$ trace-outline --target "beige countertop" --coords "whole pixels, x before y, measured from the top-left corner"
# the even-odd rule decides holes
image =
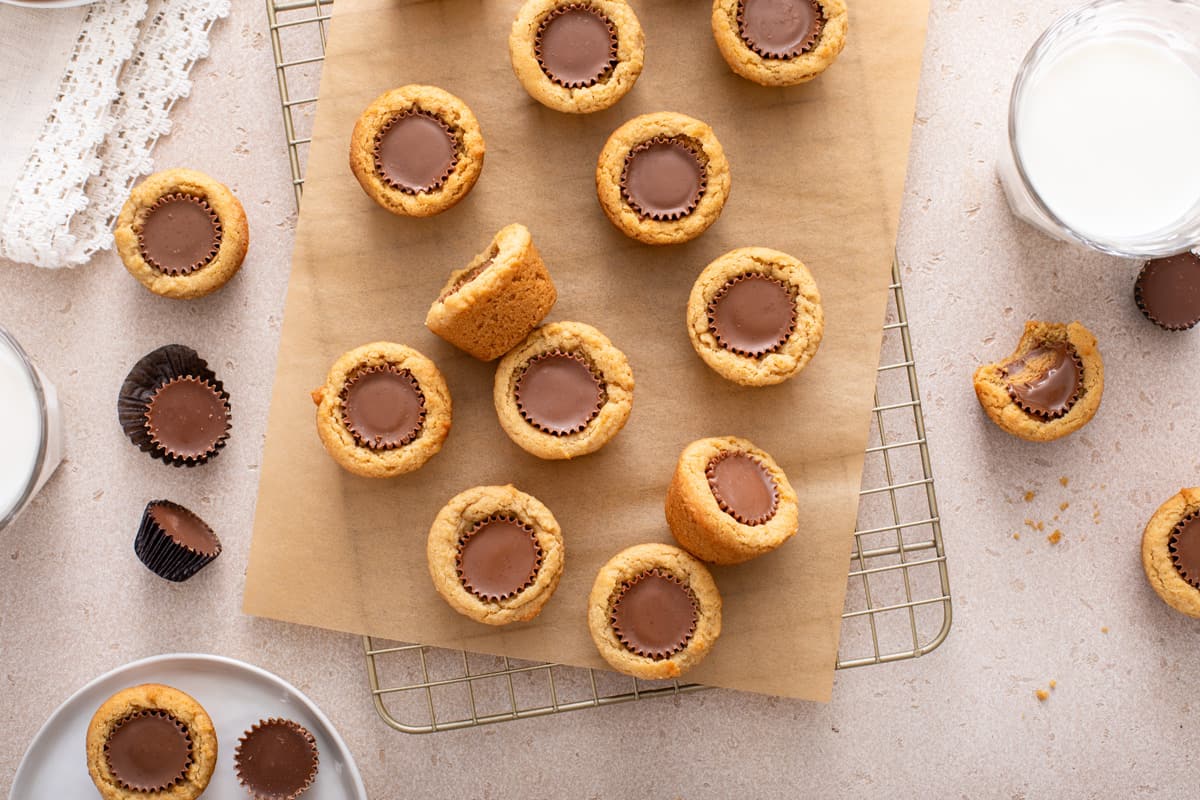
[[[78,270],[53,272],[0,263],[0,323],[12,330],[57,385],[67,421],[67,460],[30,509],[0,540],[0,792],[5,792],[30,737],[59,703],[92,677],[135,658],[171,651],[211,652],[249,660],[290,680],[320,705],[348,740],[372,797],[668,797],[891,795],[942,797],[1192,797],[1200,759],[1198,711],[1200,624],[1168,610],[1146,586],[1137,556],[1141,528],[1161,500],[1200,477],[1195,404],[1200,333],[1166,334],[1144,321],[1133,304],[1131,264],[1072,250],[1019,225],[1007,214],[992,163],[1003,138],[1007,91],[1019,59],[1040,30],[1071,3],[1044,0],[934,0],[899,248],[942,514],[955,607],[955,626],[943,647],[920,660],[840,672],[828,707],[720,690],[432,736],[405,736],[385,727],[372,708],[359,638],[241,616],[239,608],[295,215],[263,2],[236,0],[233,15],[214,29],[212,56],[198,65],[193,93],[174,111],[175,129],[155,151],[155,166],[192,165],[227,181],[246,206],[254,241],[243,274],[216,296],[184,304],[149,296],[108,252]],[[1026,318],[1080,319],[1098,335],[1109,376],[1102,411],[1088,428],[1059,444],[1033,445],[1007,437],[991,425],[976,406],[968,377],[977,364],[1009,353]],[[192,345],[210,360],[233,395],[236,431],[224,455],[200,471],[172,471],[133,450],[115,422],[115,393],[128,367],[146,351],[173,340]],[[145,501],[162,495],[193,507],[220,532],[226,551],[188,584],[168,585],[140,567],[129,546]],[[1043,703],[1033,693],[1054,680],[1057,687]],[[1056,546],[1044,538],[1053,527],[1064,533]]]

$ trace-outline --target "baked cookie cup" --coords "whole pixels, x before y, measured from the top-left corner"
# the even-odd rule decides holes
[[[468,106],[456,96],[438,87],[413,84],[388,91],[376,98],[360,115],[352,132],[349,156],[351,169],[366,194],[387,211],[400,216],[428,217],[445,211],[463,199],[475,185],[483,166],[486,147],[478,122]]]
[[[312,392],[312,399],[317,406],[316,423],[320,440],[331,457],[347,471],[368,478],[388,478],[414,471],[422,466],[440,450],[451,428],[452,406],[447,383],[433,362],[412,348],[391,342],[374,342],[342,354],[330,369],[325,384]]]
[[[1142,564],[1149,584],[1163,601],[1179,612],[1194,618],[1200,618],[1200,487],[1183,489],[1160,506],[1148,523],[1143,534],[1141,549]]]
[[[732,71],[744,78],[764,86],[790,86],[808,82],[822,73],[834,62],[845,46],[848,28],[848,16],[845,0],[714,0],[711,19],[712,31],[719,50]]]
[[[85,742],[88,772],[104,800],[194,800],[208,788],[216,763],[218,743],[212,721],[199,703],[182,691],[160,684],[145,684],[121,690],[110,697],[96,710],[88,726]]]
[[[435,334],[479,360],[490,361],[504,354],[520,343],[547,315],[558,298],[556,288],[527,228],[515,222],[499,231],[485,250],[475,256],[467,266],[452,273],[428,312],[425,324]]]
[[[194,299],[213,293],[222,287],[240,270],[249,245],[248,222],[242,205],[226,186],[201,172],[189,169],[169,169],[151,175],[133,188],[118,217],[114,234],[117,251],[127,271],[154,294],[175,299]]]
[[[603,110],[613,105],[631,90],[642,71],[645,43],[642,29],[634,10],[623,0],[526,0],[514,20],[508,42],[510,58],[515,75],[532,98],[552,109],[566,113],[583,114]]]
[[[745,247],[728,252],[707,265],[693,285],[686,312],[688,334],[694,350],[707,365],[724,378],[748,387],[778,384],[795,376],[813,359],[823,338],[824,316],[819,290],[811,273],[801,261],[781,251],[760,247]]]
[[[673,536],[682,547],[701,560],[717,564],[737,564],[775,550],[798,531],[798,499],[784,472],[771,456],[746,439],[735,437],[716,437],[694,441],[681,453],[665,502],[665,514]]]
[[[1005,432],[1029,441],[1051,441],[1068,435],[1080,429],[1092,419],[1099,408],[1104,386],[1104,367],[1095,336],[1077,321],[1067,324],[1028,321],[1014,354],[1001,361],[979,367],[974,374],[973,384],[979,403],[989,418]]]
[[[611,222],[627,236],[647,244],[664,245],[686,242],[699,236],[719,218],[728,197],[731,183],[730,169],[724,151],[713,130],[702,121],[674,112],[656,112],[631,119],[611,134],[600,155],[596,170],[597,193],[602,209]]]
[[[600,569],[590,594],[587,621],[592,638],[600,654],[613,669],[631,676],[647,679],[668,679],[678,677],[703,660],[720,635],[722,600],[712,576],[702,563],[681,549],[667,544],[649,543],[634,546],[620,552]]]
[[[498,363],[492,394],[500,425],[513,442],[531,454],[547,460],[569,459],[592,453],[607,444],[623,428],[631,412],[635,379],[626,357],[600,330],[580,322],[557,322],[540,327]]]
[[[509,485],[473,487],[455,496],[440,510],[431,527],[427,542],[427,556],[430,574],[437,591],[456,612],[482,623],[497,626],[536,618],[557,588],[563,569],[565,550],[560,526],[548,508],[537,499]]]

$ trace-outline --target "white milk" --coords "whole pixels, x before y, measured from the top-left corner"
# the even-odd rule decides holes
[[[1017,113],[1016,144],[1029,181],[1047,206],[1067,226],[1084,235],[1105,241],[1136,239],[1172,227],[1200,212],[1200,76],[1168,47],[1113,34],[1076,45],[1044,65],[1032,78]]]
[[[42,412],[36,388],[25,364],[4,340],[0,337],[0,520],[4,519],[19,501],[33,479],[38,466],[38,453],[41,440]]]

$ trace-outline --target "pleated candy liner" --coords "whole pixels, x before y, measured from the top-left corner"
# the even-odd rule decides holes
[[[128,792],[137,794],[166,792],[184,781],[195,759],[193,741],[188,727],[171,713],[163,709],[141,709],[130,713],[116,723],[110,731],[108,740],[104,745],[104,754],[109,770],[118,786]],[[158,785],[133,784],[127,781],[114,766],[110,749],[112,737],[124,726],[133,721],[145,717],[159,717],[172,723],[178,730],[187,747],[187,760],[180,772],[171,780]]]
[[[608,401],[605,379],[582,354],[556,348],[533,356],[521,367],[520,374],[515,382],[514,397],[519,412],[524,420],[538,431],[552,436],[561,437],[577,434],[585,430],[600,413]],[[534,364],[552,358],[569,358],[579,363],[588,370],[596,384],[598,392],[598,398],[595,408],[591,410],[587,419],[567,430],[559,430],[548,427],[538,420],[526,408],[522,398],[522,386],[525,375]]]
[[[718,454],[708,462],[705,472],[707,482],[712,493],[721,510],[742,524],[752,526],[764,524],[774,518],[779,509],[779,489],[775,477],[759,458],[748,453],[740,451],[727,451]],[[772,505],[769,511],[759,516],[752,518],[745,517],[731,506],[720,491],[715,472],[718,464],[728,458],[737,456],[744,457],[754,462],[763,472],[767,477],[771,486]]]
[[[818,0],[808,0],[812,6],[817,15],[808,38],[797,47],[785,53],[780,53],[768,51],[765,46],[757,42],[745,32],[745,8],[746,0],[739,0],[738,5],[737,18],[739,34],[750,49],[763,58],[775,60],[787,60],[811,51],[819,41],[826,22],[823,8]]]
[[[543,72],[551,82],[568,89],[588,88],[595,85],[610,75],[619,62],[618,53],[618,39],[616,27],[609,17],[600,10],[589,3],[580,3],[576,2],[559,6],[553,9],[544,17],[539,25],[534,42],[534,51],[535,57]],[[543,50],[543,40],[548,26],[556,19],[567,13],[577,11],[590,13],[604,22],[608,30],[610,41],[610,56],[607,67],[599,74],[588,81],[564,80],[553,72],[545,62]]]
[[[118,420],[129,440],[142,451],[170,465],[192,467],[206,462],[217,455],[227,442],[231,426],[230,398],[222,383],[195,350],[183,345],[174,344],[161,347],[143,357],[132,368],[121,386],[118,399]],[[209,451],[197,457],[185,457],[172,455],[156,442],[147,427],[147,415],[151,401],[159,388],[168,382],[182,378],[194,378],[210,385],[224,402],[227,414],[226,430]]]
[[[1017,406],[1027,414],[1043,421],[1051,421],[1065,417],[1076,404],[1080,398],[1083,385],[1083,363],[1073,345],[1068,342],[1064,343],[1076,369],[1076,389],[1070,398],[1058,409],[1047,411],[1032,408],[1018,396],[1011,382],[1006,380],[1006,388],[1010,397]],[[1008,371],[1004,370],[1006,379],[1010,377]],[[1043,343],[1033,349],[1043,346],[1047,343]]]
[[[1168,547],[1173,566],[1182,579],[1193,587],[1200,589],[1200,574],[1190,574],[1185,563],[1179,556],[1177,551],[1179,540],[1185,529],[1200,516],[1200,511],[1193,511],[1182,518],[1175,526],[1168,541]],[[1199,533],[1191,535],[1200,535]]]
[[[730,278],[714,296],[707,306],[707,318],[710,331],[723,349],[748,358],[758,358],[777,351],[785,345],[795,331],[798,320],[795,302],[795,289],[785,281],[760,273],[750,272]],[[751,350],[740,348],[727,341],[721,334],[716,322],[717,307],[731,289],[741,282],[753,279],[764,279],[776,284],[784,289],[792,298],[791,318],[785,332],[772,346]]]
[[[543,563],[544,555],[535,530],[513,513],[497,513],[476,522],[459,540],[455,560],[457,575],[464,588],[479,599],[490,602],[495,602],[515,597],[531,587],[536,581]],[[514,590],[501,595],[487,592],[473,585],[463,566],[463,553],[468,541],[488,525],[497,522],[512,524],[528,534],[535,548],[536,554],[535,562],[528,577],[519,587]]]
[[[315,738],[308,729],[296,722],[280,718],[262,719],[244,733],[237,744],[234,755],[234,767],[239,781],[252,797],[267,800],[293,800],[308,790],[316,779],[319,768],[319,753]],[[307,768],[307,774],[303,775],[298,787],[286,791],[273,789],[262,785],[263,781],[254,775],[255,764],[244,751],[248,742],[255,737],[269,732],[273,728],[280,728],[295,734],[305,742],[311,762],[300,767],[301,771]],[[276,753],[275,757],[280,758],[287,754]]]
[[[707,189],[708,168],[701,158],[702,149],[681,136],[656,135],[650,139],[640,142],[628,151],[620,179],[621,194],[626,203],[642,218],[658,221],[676,221],[689,215],[697,208]],[[646,210],[639,205],[628,189],[628,174],[630,166],[636,156],[655,146],[664,144],[672,144],[680,146],[692,155],[700,169],[700,183],[684,210],[667,214]]]
[[[134,543],[134,550],[140,561],[158,576],[173,582],[184,582],[218,557],[222,551],[221,543],[209,525],[188,509],[170,501],[162,500],[147,503]],[[205,527],[212,535],[215,546],[207,553],[179,542],[153,518],[153,510],[160,506],[167,506],[179,513],[188,515]]]
[[[373,157],[376,173],[386,185],[393,189],[409,195],[433,192],[441,188],[457,168],[461,160],[459,138],[441,116],[416,107],[401,111],[390,118],[379,128],[374,138]],[[414,116],[419,116],[432,120],[440,126],[449,140],[454,143],[455,149],[454,158],[440,176],[431,183],[423,187],[416,189],[398,183],[387,174],[384,168],[381,151],[383,140],[392,127],[402,120]]]
[[[695,633],[698,622],[699,606],[695,595],[689,585],[665,569],[652,567],[623,582],[613,600],[610,616],[610,623],[614,633],[625,648],[636,655],[658,661],[668,658],[686,649]],[[686,591],[692,607],[692,618],[690,627],[670,649],[645,649],[623,631],[617,620],[616,610],[627,593],[638,584],[649,577],[657,577],[668,581],[682,588]]]

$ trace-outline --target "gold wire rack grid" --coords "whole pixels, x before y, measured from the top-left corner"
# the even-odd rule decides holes
[[[952,617],[951,599],[937,503],[899,267],[894,264],[874,405],[847,588],[837,666],[842,669],[918,658],[938,647],[949,633]],[[367,636],[362,638],[370,689],[378,714],[391,728],[408,733],[439,732],[696,691],[706,687],[675,681],[645,681],[607,672],[386,641]],[[270,33],[296,201],[300,201],[333,0],[267,0]]]

